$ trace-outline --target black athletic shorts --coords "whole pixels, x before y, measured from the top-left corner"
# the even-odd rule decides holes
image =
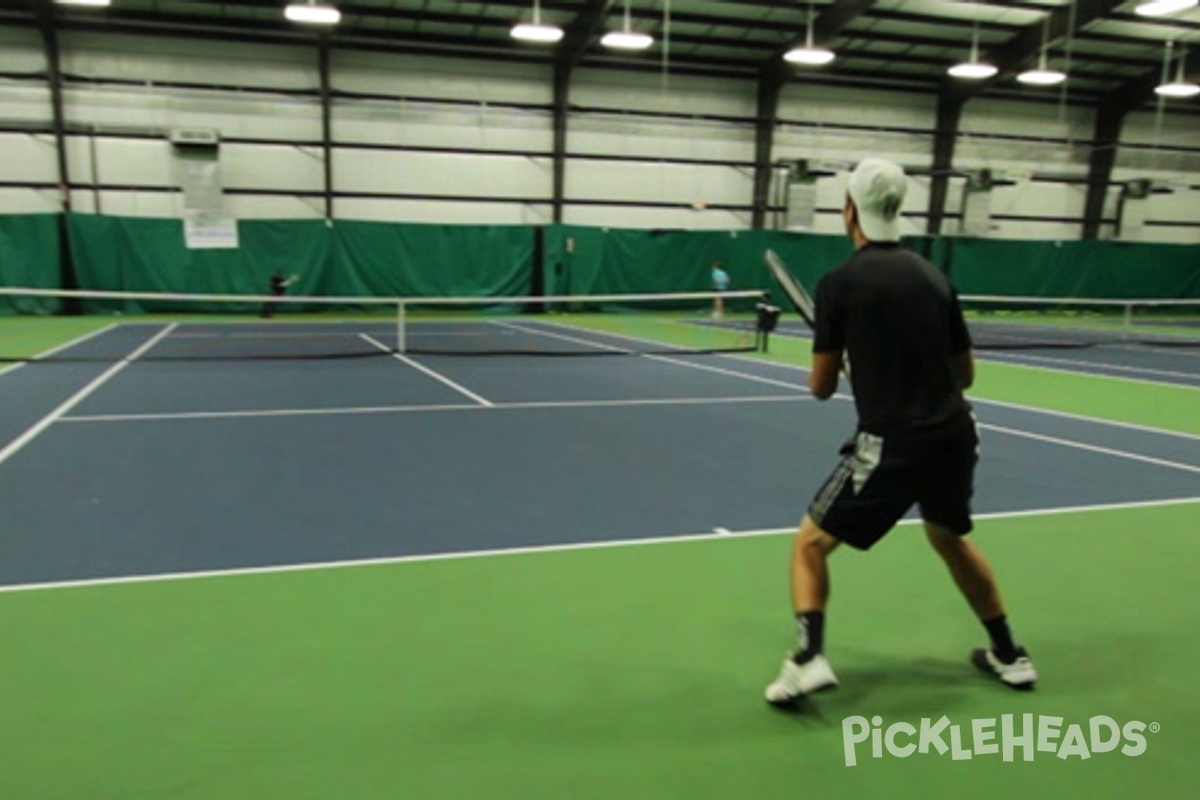
[[[917,503],[923,519],[940,525],[959,535],[968,534],[972,529],[970,502],[979,443],[973,418],[964,414],[963,421],[932,435],[883,437],[860,431],[841,448],[842,459],[818,491],[808,511],[809,516],[823,529],[841,541],[858,549],[868,549],[878,541]]]

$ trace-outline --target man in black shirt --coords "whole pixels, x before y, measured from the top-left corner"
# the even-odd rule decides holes
[[[877,159],[864,160],[850,176],[843,214],[847,231],[856,246],[855,255],[820,279],[816,293],[816,320],[809,388],[822,401],[835,394],[842,369],[848,365],[858,418],[856,435],[842,447],[840,462],[817,493],[796,535],[791,564],[791,594],[799,632],[799,648],[785,660],[780,676],[766,688],[766,700],[783,705],[811,692],[836,686],[838,680],[823,652],[824,613],[829,591],[828,555],[842,542],[864,551],[881,539],[914,504],[918,506],[929,542],[946,564],[956,584],[988,632],[992,646],[973,651],[972,662],[1014,688],[1030,688],[1038,677],[1025,650],[1013,643],[994,576],[984,556],[965,535],[972,530],[970,506],[978,445],[973,416],[962,392],[973,383],[974,365],[971,342],[954,288],[935,266],[899,245],[899,213],[908,182],[900,167]]]

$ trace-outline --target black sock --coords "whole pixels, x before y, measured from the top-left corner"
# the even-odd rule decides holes
[[[1016,658],[1017,648],[1013,641],[1005,615],[988,620],[984,620],[983,624],[991,639],[993,652],[1000,661],[1010,663]]]
[[[794,663],[802,664],[823,651],[824,611],[812,611],[796,613],[799,641],[799,646],[793,657]]]

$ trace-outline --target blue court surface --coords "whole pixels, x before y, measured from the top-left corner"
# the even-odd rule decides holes
[[[7,522],[0,543],[0,585],[7,586],[414,557],[676,537],[743,535],[793,528],[854,424],[853,406],[846,395],[821,404],[809,398],[801,368],[737,355],[620,356],[605,358],[398,356],[318,360],[155,360],[156,354],[187,346],[185,330],[113,328],[83,343],[90,357],[138,355],[133,360],[29,364],[0,372],[0,504]],[[1200,437],[998,403],[975,401],[983,442],[975,511],[987,515],[1177,501],[1200,497]],[[1156,354],[1097,367],[1095,350],[1018,357],[1068,359],[1081,371],[1111,370],[1197,385],[1197,360],[1190,353]]]

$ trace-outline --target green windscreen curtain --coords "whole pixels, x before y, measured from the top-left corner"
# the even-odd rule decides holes
[[[411,225],[366,222],[337,222],[333,228],[333,260],[317,293],[327,295],[430,297],[505,297],[529,295],[532,290],[535,227],[527,226]]]
[[[363,222],[338,222],[329,227],[323,220],[243,221],[238,224],[239,248],[187,250],[180,220],[70,215],[69,228],[79,285],[89,288],[130,291],[223,294],[267,294],[271,275],[278,270],[297,279],[289,291],[301,295],[362,297],[383,296],[508,296],[530,292],[533,250],[533,228],[522,226],[469,226],[403,225]],[[171,309],[138,301],[120,309],[129,313]],[[219,307],[211,304],[187,306],[199,312]]]
[[[772,283],[763,258],[766,248],[774,249],[806,286],[812,288],[821,274],[840,263],[853,252],[845,237],[768,231],[704,231],[604,229],[559,225],[545,229],[544,267],[546,294],[637,294],[712,291],[711,271],[714,261],[723,261],[733,290],[771,290]]]
[[[162,293],[265,294],[274,271],[297,276],[292,294],[357,297],[513,297],[533,294],[539,268],[541,291],[549,295],[625,294],[710,291],[712,262],[722,260],[736,290],[773,288],[762,254],[773,248],[810,291],[821,276],[853,253],[847,237],[775,231],[708,231],[617,229],[566,225],[437,225],[315,220],[247,220],[238,223],[238,249],[187,250],[181,220],[69,214],[65,220],[77,284],[84,288]],[[1200,246],[1099,241],[1023,241],[914,236],[904,242],[944,269],[962,293],[1047,297],[1200,298]],[[63,279],[58,215],[0,215],[0,284],[58,289]],[[50,313],[60,310],[53,301],[0,300],[0,312]],[[133,303],[125,311],[169,310]],[[541,263],[534,265],[539,235]]]
[[[962,294],[988,294],[1042,297],[1114,298],[1200,298],[1200,247],[1189,245],[1086,241],[1042,242],[957,239],[946,242],[943,266]]]
[[[50,289],[61,288],[60,251],[60,239],[57,215],[40,214],[36,215],[0,215],[0,285]],[[19,298],[0,296],[0,313],[30,313],[50,314],[60,311],[60,302],[54,299]]]

